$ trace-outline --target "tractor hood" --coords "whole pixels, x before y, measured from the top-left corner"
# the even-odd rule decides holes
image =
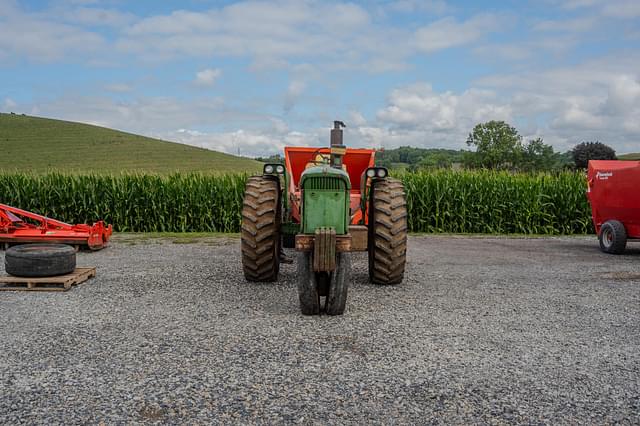
[[[302,173],[300,181],[300,187],[305,189],[305,180],[312,177],[325,177],[336,178],[342,180],[345,184],[346,190],[351,190],[351,184],[349,176],[347,172],[341,169],[334,168],[327,164],[328,165],[323,165],[313,166],[308,168]]]

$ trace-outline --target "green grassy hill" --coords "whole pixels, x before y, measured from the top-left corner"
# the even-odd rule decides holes
[[[640,160],[640,153],[629,153],[627,154],[623,154],[618,156],[618,159],[623,160]]]
[[[100,173],[142,172],[164,174],[176,172],[199,172],[210,173],[243,171],[254,172],[261,170],[262,164],[254,160],[176,143],[168,142],[96,126],[58,120],[12,114],[0,113],[0,171],[28,171],[39,173],[54,171],[77,173],[93,172]]]

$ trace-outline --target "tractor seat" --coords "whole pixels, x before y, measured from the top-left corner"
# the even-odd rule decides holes
[[[327,157],[320,154],[316,155],[316,156],[314,160],[310,160],[305,166],[305,170],[311,167],[314,167],[323,162],[323,160]],[[347,169],[346,164],[342,163],[342,169],[347,173]]]

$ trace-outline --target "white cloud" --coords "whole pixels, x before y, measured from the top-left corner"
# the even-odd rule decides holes
[[[286,134],[290,132],[289,127],[287,123],[283,120],[279,118],[275,117],[271,117],[271,119],[270,120],[273,126],[273,129],[276,133],[281,134]]]
[[[285,95],[284,106],[284,111],[288,113],[292,110],[300,97],[306,88],[306,82],[299,80],[294,80],[290,82]]]
[[[4,112],[8,112],[12,111],[12,109],[17,107],[18,105],[13,99],[6,97],[8,98],[5,98],[2,104],[2,109]]]
[[[521,61],[526,61],[530,62],[542,55],[551,54],[559,58],[566,54],[581,40],[575,35],[570,33],[568,34],[555,34],[552,36],[547,36],[514,43],[486,44],[473,48],[473,52],[482,62],[494,63],[498,60],[512,61],[516,62]]]
[[[531,58],[536,53],[532,50],[532,46],[523,43],[521,44],[490,44],[479,46],[473,49],[474,54],[475,54],[482,59],[486,59],[493,62],[496,59],[502,59],[510,61],[519,61]]]
[[[599,140],[610,145],[619,152],[637,151],[640,134],[637,118],[640,114],[640,74],[636,70],[640,69],[640,56],[632,53],[627,55],[606,57],[571,66],[507,75],[499,75],[479,80],[476,84],[499,90],[506,95],[515,115],[535,124],[536,131],[544,136],[545,140],[554,144],[557,149],[565,150],[582,141],[589,140]]]
[[[134,89],[131,85],[124,83],[113,83],[105,86],[105,90],[116,93],[125,93],[130,92]]]
[[[604,15],[613,17],[617,18],[628,19],[632,19],[636,18],[640,16],[640,3],[636,0],[623,0],[621,1],[614,1],[604,2],[604,7],[603,5],[602,11]]]
[[[533,31],[556,32],[585,32],[593,29],[597,25],[598,21],[595,17],[580,17],[579,18],[560,20],[549,20],[541,21],[533,25]]]
[[[142,97],[127,101],[119,101],[107,97],[95,96],[66,96],[57,99],[41,101],[31,105],[25,106],[25,110],[37,109],[38,113],[47,117],[97,124],[103,126],[145,135],[160,133],[179,128],[189,129],[198,126],[222,123],[229,118],[230,114],[225,108],[224,101],[220,98],[202,98],[187,100],[165,97]]]
[[[197,137],[205,135],[203,134],[205,133],[196,130],[184,129],[178,129],[176,132],[179,134],[183,134],[187,135],[191,137]]]
[[[102,50],[106,44],[105,39],[99,34],[70,25],[55,22],[45,17],[35,14],[24,13],[12,2],[6,2],[0,5],[0,57],[25,58],[39,62],[45,62],[58,60],[66,56],[75,55],[86,56]]]
[[[88,5],[95,4],[99,3],[100,0],[66,0],[62,1],[63,6],[67,4],[72,5]]]
[[[136,18],[134,14],[121,12],[116,10],[91,7],[77,7],[79,8],[70,9],[66,8],[61,12],[61,16],[69,23],[75,23],[87,26],[118,27],[123,27],[134,22]]]
[[[484,78],[475,82],[474,87],[457,94],[451,91],[437,92],[427,83],[417,83],[395,89],[389,95],[386,106],[377,112],[377,122],[361,126],[358,130],[361,139],[389,146],[405,145],[462,148],[467,135],[475,124],[491,120],[504,120],[515,126],[525,138],[541,137],[560,151],[568,150],[581,141],[600,140],[622,153],[637,151],[640,140],[640,79],[640,57],[636,54],[615,61],[610,57],[566,67],[537,71],[528,71]]]
[[[586,7],[590,7],[598,4],[602,1],[600,0],[560,0],[560,1],[565,9],[576,9]]]
[[[560,0],[560,5],[564,8],[570,10],[574,10],[586,8],[591,8],[601,15],[622,19],[633,19],[640,16],[640,3],[636,0],[608,0],[604,1],[600,0]]]
[[[428,53],[444,49],[470,44],[476,42],[489,33],[499,31],[504,28],[504,20],[495,15],[489,14],[481,14],[462,22],[450,17],[442,19],[422,28],[418,29],[415,34],[415,42],[417,49]]]
[[[495,93],[486,90],[470,89],[458,95],[448,91],[443,93],[436,93],[428,83],[417,83],[392,91],[388,100],[388,106],[378,112],[377,116],[380,121],[399,128],[415,130],[423,130],[430,133],[450,133],[454,135],[466,134],[475,123],[490,120],[510,120],[512,116],[510,107],[497,101]]]
[[[254,157],[259,156],[267,156],[277,153],[282,154],[285,146],[311,146],[324,145],[320,140],[319,135],[321,131],[300,132],[291,130],[282,120],[275,118],[265,121],[272,126],[251,130],[242,129],[225,132],[206,132],[182,129],[175,131],[170,131],[158,136],[162,138],[208,149],[225,152],[230,154]]]
[[[200,71],[196,73],[195,84],[201,86],[208,87],[213,86],[217,79],[222,75],[222,71],[219,69],[208,68]]]
[[[144,59],[155,61],[187,56],[202,57],[220,56],[249,57],[252,61],[252,69],[281,68],[302,60],[312,61],[316,64],[326,64],[327,69],[357,68],[375,72],[405,66],[404,61],[412,51],[406,42],[410,34],[407,30],[379,24],[373,21],[367,10],[354,3],[332,3],[309,1],[279,0],[270,2],[260,1],[245,1],[200,12],[184,11],[175,11],[168,15],[152,16],[141,20],[128,28],[117,41],[116,48],[122,52],[135,54]]]
[[[609,85],[607,96],[606,109],[618,113],[626,113],[624,112],[640,108],[640,82],[636,76],[622,74],[613,77]]]
[[[358,111],[350,111],[349,116],[349,120],[348,124],[351,125],[358,127],[364,126],[368,123],[367,122],[366,118]]]
[[[410,13],[420,13],[422,12],[432,14],[441,15],[450,10],[450,8],[445,1],[437,0],[398,0],[390,2],[386,5],[386,9],[393,12]]]

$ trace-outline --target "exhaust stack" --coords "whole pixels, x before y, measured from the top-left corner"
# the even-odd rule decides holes
[[[343,143],[343,132],[342,128],[346,127],[345,122],[335,120],[334,123],[334,127],[331,131],[330,146],[330,162],[331,166],[335,168],[342,169],[342,159],[346,152],[346,147]]]

